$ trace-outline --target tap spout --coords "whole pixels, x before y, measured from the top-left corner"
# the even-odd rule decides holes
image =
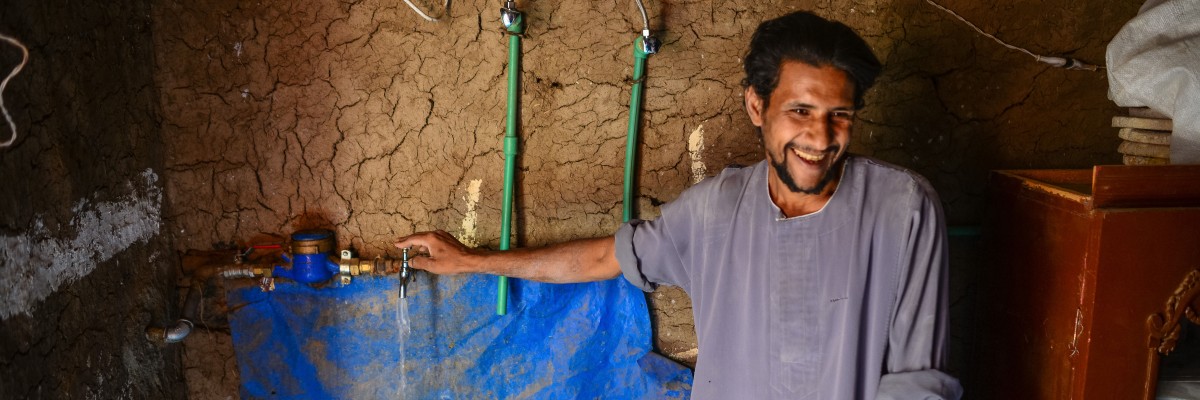
[[[409,248],[404,248],[402,251],[401,267],[399,273],[399,298],[403,299],[407,298],[407,285],[411,277],[411,273],[409,263]]]

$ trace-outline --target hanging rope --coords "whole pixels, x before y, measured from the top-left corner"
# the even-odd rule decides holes
[[[21,49],[22,53],[22,60],[0,83],[0,108],[10,128],[12,135],[7,141],[0,143],[0,147],[8,147],[12,145],[17,137],[17,128],[11,116],[5,107],[3,101],[3,92],[7,85],[10,79],[19,73],[28,61],[29,55],[27,48],[21,42],[16,39],[0,33],[0,40],[8,42]]]
[[[955,12],[931,0],[926,0],[926,2],[953,16],[976,31],[980,34],[1010,49],[1024,53],[1032,57],[1037,61],[1057,67],[1074,70],[1082,70],[1095,71],[1099,69],[1104,69],[1104,66],[1100,66],[1089,64],[1073,58],[1055,57],[1038,55],[1023,48],[1011,45],[992,35],[984,31]]]

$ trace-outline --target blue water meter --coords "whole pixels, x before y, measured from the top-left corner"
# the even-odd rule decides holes
[[[286,253],[282,255],[285,265],[274,266],[273,274],[278,277],[286,278],[294,281],[308,284],[321,283],[329,280],[338,272],[339,266],[332,258],[335,250],[336,241],[333,231],[322,229],[296,231],[291,236],[290,255]]]

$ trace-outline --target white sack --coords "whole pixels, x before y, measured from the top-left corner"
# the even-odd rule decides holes
[[[1200,164],[1200,0],[1149,0],[1142,7],[1138,14],[1121,29],[1107,47],[1106,61],[1110,87],[1109,96],[1117,105],[1125,107],[1147,107],[1172,117],[1174,125],[1171,146],[1171,163],[1176,164]]]

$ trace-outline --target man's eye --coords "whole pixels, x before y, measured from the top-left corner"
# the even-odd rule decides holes
[[[800,108],[802,109],[794,109],[793,112],[799,115],[806,116],[810,114],[810,110],[808,109]]]
[[[853,114],[848,112],[836,112],[832,115],[834,119],[845,120],[849,120],[853,118]]]

